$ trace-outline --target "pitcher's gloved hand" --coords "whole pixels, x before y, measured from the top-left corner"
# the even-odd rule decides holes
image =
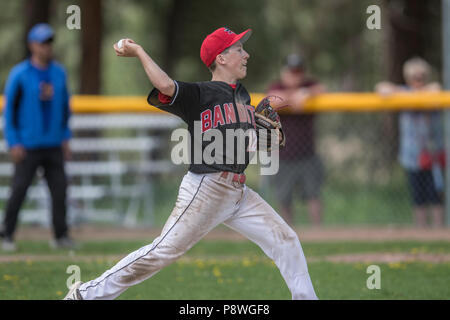
[[[272,151],[285,146],[286,140],[285,135],[282,129],[280,118],[278,114],[270,104],[270,100],[269,97],[265,97],[257,106],[255,110],[255,114],[256,132],[258,139],[258,149],[263,147],[263,151]],[[279,139],[272,143],[271,135],[275,135]]]

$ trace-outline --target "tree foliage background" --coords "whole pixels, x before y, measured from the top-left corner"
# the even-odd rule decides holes
[[[388,41],[392,36],[392,19],[397,33],[415,32],[419,48],[414,49],[431,61],[438,71],[440,66],[440,0],[335,0],[331,1],[293,0],[255,0],[251,1],[233,0],[98,0],[94,1],[42,0],[0,0],[0,36],[2,43],[0,50],[0,84],[3,88],[8,73],[11,67],[25,57],[26,47],[24,39],[30,24],[40,18],[48,20],[56,30],[55,52],[57,57],[68,69],[72,92],[77,93],[83,92],[81,83],[83,32],[89,37],[98,37],[96,33],[101,32],[99,47],[100,57],[98,69],[92,68],[91,77],[99,73],[98,93],[110,95],[144,95],[149,89],[148,80],[135,59],[119,59],[114,54],[111,44],[124,37],[130,37],[140,43],[173,78],[189,81],[207,80],[210,76],[208,70],[203,66],[199,57],[199,49],[204,36],[221,26],[227,26],[239,33],[250,27],[255,32],[245,46],[251,56],[249,63],[249,74],[245,82],[251,91],[262,91],[276,78],[284,56],[293,51],[300,51],[307,60],[310,72],[327,84],[331,91],[371,91],[375,82],[391,75],[391,71],[396,69],[391,60],[400,49]],[[72,4],[80,5],[82,19],[92,19],[91,25],[82,24],[88,30],[70,30],[66,27],[67,7]],[[370,30],[366,27],[367,7],[374,4],[381,6],[382,30]],[[96,21],[90,14],[94,11],[93,2],[100,2],[101,14]],[[411,21],[411,15],[417,14],[418,9],[420,21]],[[406,47],[411,41],[408,37],[408,43],[396,43]],[[98,23],[97,30],[93,30],[92,24]],[[48,16],[41,12],[48,7]]]

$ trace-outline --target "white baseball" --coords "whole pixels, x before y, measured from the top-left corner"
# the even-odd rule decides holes
[[[120,50],[122,48],[124,39],[122,39],[118,41],[117,46]]]

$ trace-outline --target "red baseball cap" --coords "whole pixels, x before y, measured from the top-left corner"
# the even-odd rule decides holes
[[[239,34],[235,33],[227,28],[223,27],[216,30],[205,38],[202,44],[200,51],[200,56],[202,61],[208,68],[215,60],[215,58],[227,48],[239,41],[243,43],[248,40],[253,30],[249,29]]]

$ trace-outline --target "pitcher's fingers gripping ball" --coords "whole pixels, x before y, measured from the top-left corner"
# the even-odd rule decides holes
[[[126,57],[136,57],[137,55],[137,51],[140,47],[139,45],[135,43],[136,42],[131,39],[126,38],[120,40],[116,43],[113,46],[114,49],[117,56]]]
[[[255,119],[258,141],[258,147],[263,149],[261,151],[269,151],[276,150],[280,147],[284,147],[286,143],[286,138],[284,133],[282,127],[279,115],[271,105],[270,103],[272,98],[278,98],[273,96],[268,96],[263,99],[257,106],[255,110]],[[276,139],[274,142],[272,138]]]

